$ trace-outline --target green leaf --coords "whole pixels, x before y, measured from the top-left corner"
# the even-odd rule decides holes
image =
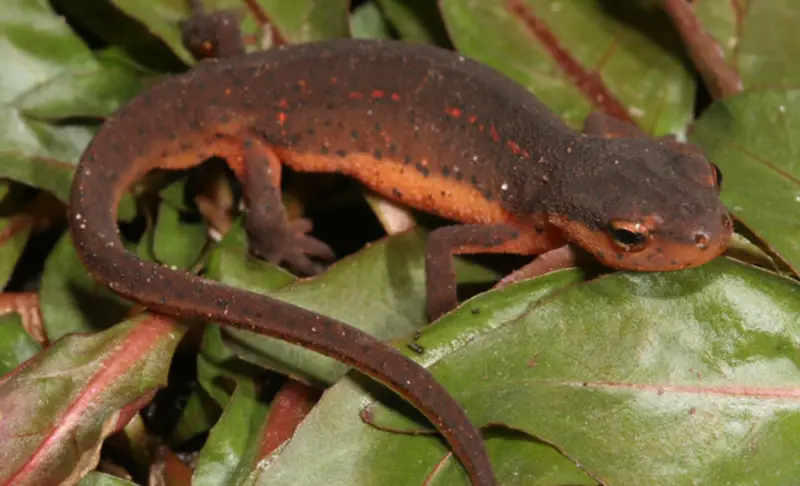
[[[148,34],[162,41],[185,63],[190,65],[195,62],[190,53],[183,47],[179,27],[179,22],[188,18],[191,14],[189,1],[177,0],[152,0],[148,1],[134,0],[111,0],[112,4],[120,11],[141,23]],[[210,11],[216,11],[217,2],[203,0],[203,5]],[[87,19],[94,26],[99,19]],[[137,32],[136,37],[144,37],[143,33]],[[112,36],[108,32],[105,37]],[[106,31],[95,28],[101,32]]]
[[[65,233],[47,258],[40,288],[40,305],[45,329],[51,341],[70,333],[90,332],[105,328],[119,322],[133,305],[93,279],[77,256],[68,233]]]
[[[440,439],[434,436],[414,436],[377,430],[363,421],[360,414],[365,404],[375,399],[364,387],[365,382],[371,390],[375,386],[359,374],[351,373],[329,389],[296,431],[295,435],[278,456],[265,458],[258,466],[250,484],[278,486],[283,485],[316,484],[321,477],[330,484],[422,484],[445,453]],[[497,328],[515,320],[537,301],[552,292],[583,279],[583,274],[575,269],[553,273],[538,279],[523,282],[477,296],[424,330],[418,342],[426,348],[423,355],[405,352],[426,366],[452,353],[483,367],[479,373],[462,375],[458,383],[482,383],[485,375],[495,369],[492,358],[473,354],[469,349],[474,341],[483,339]],[[499,459],[493,455],[494,460],[515,464],[525,461],[524,472],[546,461],[549,465],[546,470],[551,477],[563,481],[547,483],[527,482],[523,484],[587,484],[579,469],[554,453],[551,447],[540,444],[527,444],[520,449],[532,456],[509,456],[505,439],[496,438],[489,441],[490,450],[503,456]],[[514,481],[516,470],[508,471],[501,468],[500,484],[522,484]],[[350,305],[349,313],[359,313],[357,306]],[[506,351],[499,347],[494,354],[501,354]],[[531,404],[527,404],[526,411],[531,410]]]
[[[178,421],[170,435],[170,442],[173,444],[182,444],[190,439],[211,429],[220,417],[221,410],[218,404],[202,390],[195,390],[189,397]]]
[[[503,486],[597,486],[598,482],[592,478],[572,461],[566,457],[554,447],[534,440],[522,433],[501,433],[495,429],[485,434],[485,445],[496,469],[506,472],[501,477]],[[451,486],[457,484],[469,484],[468,477],[460,465],[451,460],[447,460],[440,471],[429,481],[430,486]]]
[[[241,380],[245,380],[260,370],[246,362],[239,360],[232,351],[227,348],[223,342],[219,325],[210,325],[205,328],[202,346],[197,359],[197,378],[199,383],[208,395],[222,407],[227,405],[233,388],[232,384]]]
[[[29,335],[23,326],[20,315],[16,313],[0,316],[0,376],[3,376],[12,371],[25,361],[34,356],[41,350],[41,346]]]
[[[51,0],[54,6],[68,17],[73,24],[93,34],[120,52],[141,70],[143,65],[158,72],[172,72],[182,70],[185,66],[179,57],[172,52],[159,36],[159,32],[149,29],[147,25],[128,15],[124,11],[109,0],[84,0],[77,2],[66,0]],[[144,4],[152,6],[150,12],[161,12],[168,9],[167,4],[188,16],[188,1],[176,2],[157,2],[145,0]],[[188,53],[184,53],[188,62],[190,60]]]
[[[354,38],[364,38],[387,39],[392,38],[390,26],[384,17],[379,7],[374,3],[364,3],[356,8],[350,18],[350,29]]]
[[[795,86],[800,80],[800,66],[796,61],[795,53],[800,49],[800,38],[797,34],[798,18],[800,18],[800,4],[793,0],[774,0],[767,2],[748,1],[744,2],[733,2],[726,0],[713,0],[693,3],[693,7],[702,24],[717,41],[725,54],[726,61],[735,67],[742,80],[745,89],[762,89],[768,86],[774,88]]]
[[[296,0],[289,2],[282,0],[257,0],[282,36],[292,43],[297,43],[336,38],[350,38],[348,23],[349,9],[349,0]]]
[[[95,126],[54,122],[76,117],[106,115],[137,91],[139,86],[134,73],[119,66],[109,67],[98,61],[84,44],[49,7],[45,1],[8,0],[3,7],[4,14],[0,20],[0,67],[6,62],[5,69],[0,69],[0,155],[0,177],[6,177],[49,191],[66,202],[74,164],[95,131]]]
[[[0,218],[0,289],[5,288],[28,241],[31,235],[33,222],[31,216],[24,213],[12,216]]]
[[[161,204],[158,210],[158,216],[154,230],[153,245],[153,251],[158,261],[164,264],[183,269],[190,269],[201,257],[207,241],[207,227],[201,222],[190,222],[181,220],[180,212],[167,204]]]
[[[130,419],[131,413],[145,404],[140,399],[166,383],[170,359],[185,330],[171,320],[147,315],[143,315],[101,333],[65,337],[38,354],[35,360],[0,383],[0,410],[3,420],[0,430],[0,441],[4,444],[3,459],[0,463],[0,482],[18,484],[58,484],[70,477],[78,477],[95,467],[103,440]]]
[[[793,136],[800,128],[800,89],[747,92],[715,104],[704,113],[694,126],[691,139],[705,149],[710,159],[720,166],[724,176],[721,198],[731,211],[769,244],[796,272],[800,271],[800,180],[800,152]]]
[[[244,288],[258,287],[264,290],[273,290],[289,284],[295,280],[291,274],[280,267],[252,257],[248,252],[249,246],[246,233],[243,226],[243,220],[239,219],[230,229],[222,240],[211,252],[207,266],[207,278],[219,280],[228,285]]]
[[[415,43],[424,43],[445,46],[449,46],[448,36],[436,3],[425,0],[377,0],[386,17],[397,31],[403,41]]]
[[[77,486],[136,486],[136,483],[131,482],[115,476],[95,471],[91,471],[80,480],[77,484]]]
[[[98,61],[96,64],[84,70],[75,69],[62,74],[32,88],[16,99],[16,108],[28,118],[43,120],[59,120],[72,117],[88,117],[99,118],[107,116],[142,89],[142,82],[136,77],[139,73],[131,69],[126,69],[116,63]]]
[[[269,409],[269,404],[260,400],[258,383],[252,378],[242,378],[237,381],[236,388],[218,423],[212,429],[207,442],[200,454],[194,475],[192,484],[197,486],[228,484],[232,485],[239,484],[249,475],[251,464],[257,459]]]
[[[461,352],[451,354],[431,367],[431,371],[466,408],[476,424],[503,424],[556,446],[593,476],[610,484],[687,485],[699,484],[778,485],[800,474],[800,465],[794,459],[800,443],[796,430],[800,423],[800,370],[797,362],[800,304],[798,283],[722,257],[700,268],[677,272],[655,273],[617,273],[565,289],[538,302],[530,311],[472,342]],[[419,428],[382,406],[374,406],[374,422],[392,429]]]
[[[509,2],[474,2],[466,0],[441,0],[440,4],[445,23],[459,51],[498,70],[526,87],[575,128],[581,127],[586,116],[597,107],[619,106],[622,113],[627,113],[647,132],[658,135],[670,132],[682,132],[691,120],[695,93],[693,79],[680,59],[683,47],[656,2],[641,0],[627,2],[514,0]]]
[[[424,285],[424,241],[418,232],[409,232],[378,241],[355,255],[339,261],[325,272],[312,279],[300,281],[272,292],[255,282],[245,288],[339,319],[380,339],[387,339],[408,334],[426,323]],[[346,365],[311,351],[274,339],[239,330],[225,329],[224,333],[230,337],[229,346],[246,360],[318,383],[331,383],[336,381],[349,369]],[[241,281],[233,268],[225,267],[221,281],[238,287]]]

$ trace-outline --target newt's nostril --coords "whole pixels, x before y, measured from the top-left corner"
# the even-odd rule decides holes
[[[708,248],[709,236],[706,232],[698,232],[694,234],[694,243],[699,249],[704,250]]]

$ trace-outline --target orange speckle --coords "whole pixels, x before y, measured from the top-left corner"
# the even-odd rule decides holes
[[[479,125],[479,130],[480,132],[484,132],[485,130],[485,126],[482,124]]]
[[[336,84],[338,82],[338,78],[334,76],[330,78],[331,83]]]
[[[400,95],[396,93],[392,93],[391,98],[392,101],[396,102],[400,101]]]
[[[352,99],[362,99],[364,98],[364,94],[359,92],[350,92],[349,94],[349,98]]]
[[[449,115],[455,118],[459,118],[462,114],[462,110],[458,109],[460,108],[450,107],[452,108],[445,108],[445,112]]]
[[[515,155],[523,155],[526,157],[530,156],[529,152],[523,149],[515,142],[511,140],[507,140],[507,145]]]
[[[288,103],[287,99],[284,98],[279,101],[278,106],[283,109],[287,108],[288,107]]]
[[[470,124],[475,124],[477,120],[477,116],[475,115],[471,115],[468,120]]]
[[[490,134],[491,138],[496,142],[499,142],[500,140],[499,134],[498,133],[495,127],[493,126],[494,125],[490,126]]]
[[[379,99],[384,97],[385,95],[385,93],[381,90],[374,90],[372,93],[372,98],[376,98]]]
[[[224,91],[224,93],[227,97],[228,96],[231,94],[232,90],[230,88],[226,88]]]
[[[286,113],[282,112],[278,113],[278,123],[279,123],[281,127],[283,127],[287,119],[287,117]]]

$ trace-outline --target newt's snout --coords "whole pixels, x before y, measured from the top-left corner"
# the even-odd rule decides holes
[[[680,222],[672,226],[664,225],[660,218],[649,217],[639,222],[614,221],[608,228],[591,228],[581,222],[562,218],[551,218],[551,222],[562,229],[569,239],[592,254],[605,265],[617,269],[640,271],[664,271],[681,269],[699,266],[708,262],[723,253],[729,244],[733,231],[732,218],[723,207],[718,217],[706,218],[703,226],[693,228],[685,226]]]

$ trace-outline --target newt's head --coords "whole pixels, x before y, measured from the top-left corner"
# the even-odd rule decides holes
[[[573,175],[577,182],[566,198],[567,202],[560,214],[549,215],[550,222],[563,230],[568,238],[581,246],[609,267],[641,271],[673,270],[701,265],[721,254],[728,246],[733,230],[731,217],[719,198],[722,179],[721,171],[697,149],[672,142],[647,139],[593,139],[578,156],[588,162]]]

